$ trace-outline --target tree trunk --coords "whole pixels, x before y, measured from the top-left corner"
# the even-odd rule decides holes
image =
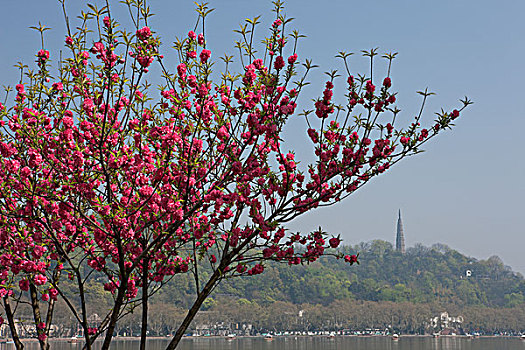
[[[49,336],[54,310],[55,304],[55,300],[50,298],[47,311],[46,320],[45,334]],[[57,284],[61,274],[60,270],[58,270],[54,273],[53,277],[54,283]],[[48,342],[48,350],[50,346]]]
[[[87,312],[86,304],[85,299],[84,282],[82,280],[79,268],[75,272],[79,289],[79,294],[82,313],[82,322],[81,327],[82,325],[85,341],[84,349],[91,350],[91,344],[92,340],[90,340],[88,329]]]
[[[148,279],[149,261],[148,257],[143,259],[142,276],[142,318],[141,333],[140,346],[140,350],[146,350],[147,331],[148,325]]]
[[[191,308],[180,326],[169,344],[165,350],[174,350],[180,341],[184,333],[187,329],[191,323],[203,303],[209,295],[213,289],[219,279],[220,275],[220,271],[218,268],[213,274],[203,289],[198,295],[196,300]]]
[[[38,294],[35,286],[31,281],[30,286],[30,290],[31,304],[35,325],[37,329],[38,340],[40,345],[41,350],[48,350],[49,346],[47,336],[45,332],[46,327],[39,329],[38,326],[42,321],[41,316],[38,299]],[[43,334],[45,338],[41,340],[40,336]]]
[[[11,332],[11,336],[14,342],[15,346],[17,350],[23,350],[24,346],[21,342],[17,332],[16,327],[14,320],[14,316],[9,302],[9,297],[5,295],[4,300],[4,307],[8,321],[8,324]]]
[[[126,272],[126,268],[123,261],[124,253],[121,240],[118,235],[116,244],[118,252],[119,262],[118,262],[120,274],[120,283],[111,314],[109,323],[108,324],[103,344],[100,350],[107,350],[109,349],[115,328],[118,321],[120,312],[126,296],[126,291],[128,287],[128,273]]]
[[[101,350],[108,350],[110,346],[113,335],[118,319],[121,307],[123,305],[127,287],[127,281],[122,280],[122,285],[118,288],[118,292],[115,301],[108,326],[106,330],[106,334],[104,340]]]

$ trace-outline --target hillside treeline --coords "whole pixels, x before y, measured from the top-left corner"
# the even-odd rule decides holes
[[[253,331],[286,330],[359,330],[369,328],[383,329],[390,327],[404,333],[424,333],[431,318],[445,311],[453,316],[462,315],[465,320],[463,325],[466,330],[487,333],[511,331],[518,332],[525,331],[525,280],[521,274],[514,272],[495,256],[482,261],[466,256],[442,244],[426,247],[418,244],[403,254],[395,251],[389,242],[377,240],[340,248],[345,254],[359,254],[360,264],[351,266],[343,261],[327,257],[308,265],[291,267],[286,264],[272,263],[267,265],[262,275],[223,281],[206,302],[192,326],[200,324],[253,325]],[[150,334],[161,335],[172,333],[192,301],[194,282],[190,272],[166,282],[167,286],[152,296],[150,310]],[[88,285],[90,292],[87,302],[91,312],[101,314],[111,306],[110,296],[93,275]],[[136,334],[140,326],[139,316],[130,307],[127,316],[118,324],[117,331],[121,334]],[[76,321],[70,317],[65,308],[58,305],[54,321],[65,333],[76,330]],[[23,304],[18,314],[23,318],[24,310]]]
[[[346,254],[359,254],[360,264],[351,266],[343,261],[325,257],[309,265],[297,266],[289,266],[285,264],[269,264],[262,275],[223,281],[214,295],[223,295],[255,301],[262,304],[278,301],[290,302],[294,304],[315,304],[328,305],[337,300],[353,300],[451,304],[461,306],[512,307],[525,302],[525,280],[521,274],[514,272],[495,255],[486,260],[478,260],[464,255],[442,244],[437,244],[431,247],[420,245],[408,249],[405,255],[394,250],[391,243],[379,240],[370,242],[340,248]],[[177,306],[184,307],[188,305],[187,294],[192,288],[193,283],[189,274],[170,283],[171,287],[165,289],[156,297],[160,300],[171,301]]]

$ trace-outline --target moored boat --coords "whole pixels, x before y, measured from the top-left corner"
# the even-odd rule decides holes
[[[68,343],[76,344],[77,343],[82,339],[80,336],[76,335],[77,336],[72,336],[68,341]]]

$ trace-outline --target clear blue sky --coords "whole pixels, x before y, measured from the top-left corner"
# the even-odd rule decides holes
[[[516,270],[525,273],[524,247],[525,243],[525,170],[523,145],[525,128],[524,85],[525,40],[524,1],[451,0],[434,1],[404,0],[343,1],[289,0],[285,12],[296,19],[292,26],[308,36],[299,45],[299,58],[309,57],[322,67],[318,74],[311,77],[312,87],[304,93],[310,98],[321,92],[322,71],[331,69],[337,62],[333,57],[340,50],[357,52],[375,47],[383,51],[399,51],[393,70],[394,88],[399,91],[398,100],[406,121],[415,114],[419,105],[419,96],[414,92],[427,87],[437,93],[427,107],[427,120],[442,107],[449,109],[457,105],[457,100],[467,94],[475,103],[460,117],[454,130],[432,141],[426,152],[406,160],[381,177],[372,181],[355,195],[337,206],[317,211],[293,223],[291,227],[297,230],[311,230],[320,225],[327,231],[341,233],[348,244],[375,239],[393,241],[398,207],[402,209],[407,246],[418,242],[428,245],[439,242],[477,258],[497,255]],[[18,75],[12,64],[20,60],[30,64],[39,45],[39,36],[27,27],[41,22],[53,28],[47,35],[48,48],[55,58],[63,40],[64,26],[58,2],[53,0],[3,0],[0,22],[0,85],[15,84]],[[217,0],[210,3],[216,9],[208,23],[208,40],[214,54],[233,53],[234,30],[246,18],[261,14],[264,22],[260,27],[262,33],[271,19],[271,2],[266,0]],[[193,27],[195,18],[192,1],[157,1],[151,3],[155,17],[152,24],[167,45]],[[301,140],[296,127],[305,127],[298,118],[287,133],[291,140]],[[82,1],[69,0],[70,16],[76,15]],[[366,66],[364,59],[354,56],[352,66],[362,71]],[[380,75],[383,65],[376,72]]]

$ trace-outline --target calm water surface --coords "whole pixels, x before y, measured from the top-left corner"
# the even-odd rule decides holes
[[[261,338],[239,338],[232,340],[221,338],[203,338],[183,339],[177,350],[206,350],[210,349],[219,350],[347,350],[359,349],[374,350],[525,350],[525,341],[518,338],[510,338],[502,337],[467,339],[463,338],[443,337],[437,339],[425,337],[401,337],[397,342],[387,337],[337,337],[333,339],[317,337],[275,337],[272,341]],[[139,350],[139,341],[114,341],[111,350]],[[51,350],[80,350],[82,347],[81,343],[75,344],[64,342],[52,342]],[[163,350],[168,343],[168,340],[149,340],[147,350]],[[0,344],[0,350],[10,350],[15,349],[13,344]],[[35,343],[27,343],[25,349],[30,350],[37,350],[39,346]],[[95,349],[99,349],[101,344],[96,342]]]

